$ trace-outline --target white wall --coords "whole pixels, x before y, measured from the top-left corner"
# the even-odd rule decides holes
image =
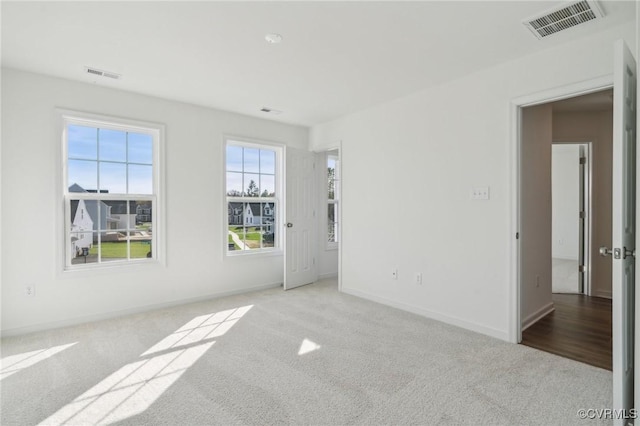
[[[161,305],[281,283],[283,278],[282,256],[257,256],[223,259],[222,250],[227,237],[221,233],[227,210],[223,200],[222,175],[223,133],[282,143],[300,149],[308,148],[308,129],[106,88],[7,69],[2,71],[2,264],[2,330],[5,335],[111,315],[120,311],[134,311],[144,307]],[[88,273],[61,273],[56,254],[65,247],[58,238],[62,217],[58,210],[61,187],[56,178],[60,164],[56,155],[60,145],[56,107],[166,124],[166,224],[167,258],[166,267],[158,265]],[[36,296],[28,299],[24,294],[25,284],[36,284]]]
[[[511,281],[510,245],[513,240],[511,224],[513,174],[510,168],[514,142],[510,137],[511,122],[510,103],[514,98],[613,73],[613,41],[622,37],[635,49],[635,28],[632,22],[602,33],[496,66],[451,82],[311,128],[311,147],[328,140],[342,140],[343,181],[342,284],[345,291],[505,339],[510,337],[509,313],[515,282]],[[471,186],[490,186],[490,201],[471,201],[469,195]],[[423,272],[423,285],[414,285],[414,275]],[[398,267],[399,280],[392,280],[391,269]],[[419,220],[410,220],[410,211],[417,211]],[[375,214],[361,214],[375,208]]]
[[[580,244],[579,227],[580,197],[580,149],[579,145],[569,144],[553,144],[552,150],[552,257],[579,261],[579,248]]]
[[[522,108],[521,133],[521,207],[520,240],[521,312],[522,328],[524,329],[548,313],[553,309],[552,292],[552,261],[551,257],[552,241],[552,198],[551,167],[552,127],[552,106],[548,104]]]

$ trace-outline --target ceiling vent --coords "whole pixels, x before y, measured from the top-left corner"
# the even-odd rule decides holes
[[[86,73],[91,75],[94,76],[99,76],[116,80],[122,79],[122,75],[112,72],[101,70],[95,68],[89,67],[85,67]]]
[[[584,0],[568,4],[562,4],[552,9],[523,21],[523,24],[539,39],[544,38],[556,33],[584,23],[590,21],[603,18],[604,14],[595,0]]]

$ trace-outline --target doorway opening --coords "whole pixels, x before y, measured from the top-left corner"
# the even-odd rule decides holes
[[[591,143],[561,143],[554,141],[552,147],[551,176],[552,195],[552,293],[583,294],[589,295],[590,244],[591,196]]]
[[[520,216],[522,233],[520,267],[520,297],[522,344],[606,369],[612,370],[612,357],[611,258],[599,257],[599,246],[611,247],[612,231],[613,98],[611,88],[562,100],[539,104],[522,108],[520,159],[521,163]]]

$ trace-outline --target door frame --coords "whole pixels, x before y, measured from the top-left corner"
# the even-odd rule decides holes
[[[509,189],[510,211],[510,225],[508,229],[509,265],[508,279],[510,284],[509,289],[509,341],[513,343],[520,343],[522,339],[521,298],[521,251],[519,235],[521,224],[521,148],[522,108],[539,105],[613,88],[613,73],[601,77],[541,91],[513,99],[510,104],[510,120],[511,126],[508,147],[510,161],[509,180],[511,184]]]
[[[582,261],[585,267],[585,271],[583,276],[582,291],[577,293],[591,296],[591,270],[592,250],[591,246],[592,238],[592,177],[593,170],[592,165],[593,146],[592,142],[558,141],[552,140],[552,154],[553,152],[553,145],[576,145],[580,147],[585,147],[585,154],[586,162],[583,174],[580,178],[583,182],[581,184],[581,189],[585,214],[581,241]]]

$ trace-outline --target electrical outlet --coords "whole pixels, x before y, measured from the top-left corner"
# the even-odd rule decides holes
[[[392,270],[392,278],[395,280],[399,279],[398,278],[398,269],[396,268]]]
[[[422,285],[422,273],[417,273],[415,277],[415,283],[418,285]]]
[[[473,200],[489,200],[489,189],[488,185],[483,187],[473,187],[471,190],[471,194],[470,198]]]
[[[34,297],[35,295],[35,284],[26,284],[24,288],[25,295],[28,297]]]

